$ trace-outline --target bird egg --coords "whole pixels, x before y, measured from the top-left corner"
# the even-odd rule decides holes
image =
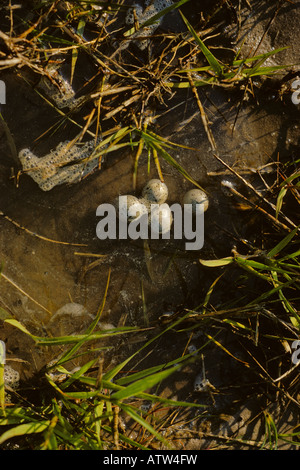
[[[157,234],[165,234],[170,232],[173,220],[172,213],[170,208],[168,204],[164,203],[160,205],[159,204],[153,205],[152,204],[150,217],[151,231]]]
[[[202,205],[204,213],[208,208],[209,204],[209,202],[208,198],[205,192],[199,189],[192,189],[185,194],[183,200],[183,204],[190,204],[191,206],[192,212],[194,213],[196,212],[196,208],[198,205]]]
[[[116,202],[117,214],[119,219],[130,222],[140,217],[145,214],[148,214],[146,206],[141,202],[140,202],[138,198],[132,195],[125,196],[119,196]]]
[[[164,183],[158,179],[152,179],[145,185],[142,191],[142,196],[146,199],[153,203],[157,203],[160,204],[164,203],[167,199],[168,195],[168,189],[165,183]]]

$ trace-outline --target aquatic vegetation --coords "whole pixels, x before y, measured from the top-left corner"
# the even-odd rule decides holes
[[[5,321],[14,325],[30,336],[35,343],[41,346],[62,345],[73,345],[57,360],[48,365],[45,376],[49,387],[53,390],[54,396],[47,405],[31,405],[0,409],[0,426],[7,429],[0,436],[0,446],[20,436],[23,443],[20,447],[26,447],[26,439],[30,440],[35,449],[61,450],[72,449],[90,450],[95,449],[117,449],[121,446],[140,449],[149,449],[147,442],[143,443],[128,436],[125,429],[120,433],[119,426],[119,415],[124,413],[149,433],[149,440],[154,437],[168,448],[172,447],[156,427],[151,424],[136,405],[130,402],[133,396],[138,400],[158,403],[170,407],[193,407],[201,409],[201,405],[162,398],[147,391],[180,369],[190,361],[194,360],[193,355],[187,354],[168,364],[164,363],[138,373],[132,373],[122,376],[121,371],[141,352],[170,330],[169,326],[149,340],[137,351],[121,363],[107,371],[103,371],[98,357],[90,360],[73,372],[68,371],[68,364],[80,348],[84,351],[89,341],[98,338],[139,332],[136,328],[118,328],[106,331],[97,331],[97,325],[105,304],[107,292],[96,316],[84,334],[62,337],[38,337],[33,335],[21,324],[6,314]],[[65,380],[54,380],[63,375]],[[108,275],[107,290],[109,284]]]
[[[18,43],[19,68],[28,67],[40,78],[34,90],[51,106],[55,108],[59,118],[53,127],[44,133],[43,138],[59,129],[66,122],[81,129],[77,139],[82,139],[87,132],[89,137],[105,139],[106,132],[113,135],[116,126],[115,119],[119,122],[119,131],[131,139],[125,144],[137,147],[136,162],[134,167],[133,184],[135,189],[138,161],[143,150],[152,153],[158,172],[159,179],[163,180],[159,161],[159,157],[163,158],[189,179],[193,180],[167,151],[166,147],[177,148],[173,144],[169,145],[153,129],[157,118],[155,110],[157,104],[164,102],[166,96],[178,89],[192,88],[211,147],[215,150],[216,146],[197,88],[203,86],[241,87],[244,83],[250,84],[253,77],[272,75],[285,67],[267,67],[263,64],[270,56],[277,53],[279,49],[252,57],[240,58],[239,50],[231,64],[225,64],[212,53],[201,34],[194,29],[180,10],[189,0],[175,2],[167,1],[146,2],[144,10],[139,4],[127,6],[121,2],[110,5],[104,2],[99,5],[93,2],[83,2],[61,11],[65,18],[65,23],[58,21],[55,36],[46,21],[47,13],[55,15],[51,2],[44,2],[40,7],[46,16],[40,15],[34,25],[24,22],[25,31],[12,42],[4,34],[3,39],[13,52]],[[171,34],[164,38],[164,48],[156,54],[154,49],[151,60],[139,65],[128,64],[125,53],[134,43],[143,49],[150,43],[155,48],[157,40],[154,34],[162,19],[171,12],[181,16],[187,29],[182,35]],[[70,167],[58,170],[53,168],[53,183],[46,184],[48,190],[61,183],[76,183],[97,168],[96,158]],[[95,74],[89,80],[92,86],[86,94],[82,92],[89,84],[84,84],[79,97],[76,93],[73,84],[76,67],[80,56],[86,56],[95,66]],[[116,40],[116,50],[111,54],[111,38],[115,36],[114,24],[122,14],[126,16],[122,23],[122,41]],[[91,106],[84,122],[79,122],[78,112],[86,106]],[[61,71],[61,67],[70,61],[71,53],[71,75],[67,78]],[[180,56],[183,52],[188,67],[182,69]],[[125,31],[124,21],[127,17],[127,22],[134,23],[133,28]],[[98,34],[90,31],[92,21]],[[73,154],[74,162],[81,159]],[[105,73],[97,73],[99,66]],[[83,147],[83,160],[87,156]],[[41,174],[36,172],[37,178],[41,180]],[[202,60],[210,63],[201,65]],[[98,168],[102,167],[100,157]],[[139,41],[139,37],[148,39]],[[195,55],[195,45],[198,51]],[[47,54],[51,55],[50,61]]]

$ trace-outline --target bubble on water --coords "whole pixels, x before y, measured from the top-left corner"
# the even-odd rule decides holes
[[[135,11],[137,18],[141,17],[143,12],[143,9],[141,5],[137,4],[133,4],[132,6],[133,7],[128,10],[125,20],[128,25],[133,25],[134,23],[134,11]]]
[[[40,90],[55,103],[56,106],[60,109],[67,107],[71,108],[76,102],[75,97],[75,92],[69,82],[62,74],[58,69],[57,66],[49,66],[46,70],[47,75],[43,76],[40,81],[37,87]]]

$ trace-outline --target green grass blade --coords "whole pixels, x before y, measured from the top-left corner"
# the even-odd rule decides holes
[[[201,189],[203,189],[181,165],[177,163],[175,159],[161,146],[157,144],[155,146],[158,154],[161,155],[164,160],[172,166],[180,173],[182,174],[182,176],[196,186]]]
[[[127,376],[121,378],[117,380],[116,381],[115,383],[119,385],[125,385],[131,382],[142,379],[146,378],[146,377],[165,369],[172,367],[172,366],[181,364],[182,362],[186,362],[185,363],[189,360],[194,358],[198,351],[195,351],[195,353],[187,354],[167,363],[160,364],[143,370],[139,372],[133,373]]]
[[[130,397],[138,395],[148,389],[149,389],[155,385],[160,382],[173,373],[181,367],[180,365],[177,365],[164,371],[159,372],[143,378],[143,379],[136,381],[122,390],[116,392],[111,395],[111,399],[115,401],[123,400]]]
[[[66,389],[69,386],[75,381],[77,380],[91,368],[98,360],[98,358],[94,359],[93,359],[82,366],[79,370],[74,373],[63,383],[61,387],[62,389]]]
[[[34,340],[36,341],[40,338],[36,336],[31,333],[30,332],[28,329],[17,320],[13,318],[7,318],[5,321],[5,322],[10,324],[29,336]]]
[[[262,54],[262,56],[257,62],[255,66],[251,69],[254,74],[260,66],[271,56],[277,53],[286,49],[288,48],[286,47],[282,47],[268,52],[264,54]],[[285,68],[287,66],[281,66],[281,68]]]
[[[181,11],[179,10],[182,18],[188,29],[194,38],[199,47],[214,71],[216,75],[220,78],[222,77],[223,73],[223,68],[217,59],[210,51],[206,46],[204,43],[197,34],[191,25]]]
[[[108,289],[110,278],[110,269],[109,271],[106,286],[104,295],[102,301],[102,302],[95,318],[89,327],[88,326],[87,332],[85,336],[82,340],[77,341],[77,343],[68,351],[61,357],[57,364],[61,364],[61,363],[65,362],[74,355],[74,354],[87,340],[91,339],[92,333],[96,326],[99,320],[104,308],[106,300]]]
[[[235,259],[240,266],[244,265],[260,271],[271,271],[283,274],[289,274],[293,275],[295,273],[293,272],[289,272],[288,270],[278,267],[277,268],[277,264],[268,265],[254,260],[241,258],[242,257],[235,257]]]
[[[166,446],[170,447],[170,445],[168,441],[159,433],[154,429],[152,425],[145,420],[140,414],[130,406],[123,403],[122,404],[121,402],[120,407],[122,409],[130,416],[139,424],[145,429],[158,439],[159,441],[163,442]]]
[[[103,379],[109,381],[113,379],[132,359],[144,349],[149,346],[152,342],[156,341],[157,339],[168,331],[173,328],[180,323],[186,318],[190,315],[188,313],[182,317],[178,319],[167,327],[166,329],[160,332],[155,336],[148,341],[139,349],[129,357],[109,371],[104,374]]]
[[[270,291],[265,292],[258,297],[254,300],[250,302],[250,303],[246,305],[248,306],[261,304],[259,303],[263,302],[273,295],[278,293],[278,291],[282,290],[282,288],[288,287],[294,283],[295,281],[296,280],[291,280],[282,285],[280,285],[269,290]]]
[[[271,259],[272,258],[275,256],[285,248],[291,241],[294,237],[298,231],[300,226],[297,226],[280,242],[272,249],[269,251],[268,255]]]
[[[43,421],[27,423],[14,427],[3,433],[0,437],[0,445],[7,440],[13,438],[17,436],[21,436],[30,434],[35,433],[40,433],[47,429],[50,424],[50,421],[46,420],[48,421]]]
[[[283,187],[280,191],[277,198],[276,205],[276,218],[278,218],[279,213],[281,210],[283,202],[283,200],[287,192],[287,188],[285,187]]]
[[[227,257],[225,258],[213,260],[209,260],[199,259],[200,263],[204,266],[209,267],[222,267],[233,263],[234,262],[234,258],[232,257]]]
[[[173,10],[178,8],[189,1],[191,0],[181,0],[177,2],[170,6],[165,8],[158,13],[154,15],[146,21],[140,24],[138,29],[142,29],[143,27],[151,25],[155,23],[162,17]],[[136,32],[136,28],[134,27],[124,33],[124,37],[130,36]]]
[[[70,83],[72,86],[75,70],[75,69],[78,57],[78,48],[74,48],[72,51],[71,68]],[[84,29],[86,24],[84,19],[81,18],[78,23],[77,32],[78,35],[83,36]]]

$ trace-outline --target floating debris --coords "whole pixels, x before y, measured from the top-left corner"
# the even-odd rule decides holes
[[[221,189],[224,194],[225,195],[231,197],[233,196],[233,192],[230,190],[235,189],[236,189],[236,185],[231,181],[227,179],[223,179],[221,182]]]

